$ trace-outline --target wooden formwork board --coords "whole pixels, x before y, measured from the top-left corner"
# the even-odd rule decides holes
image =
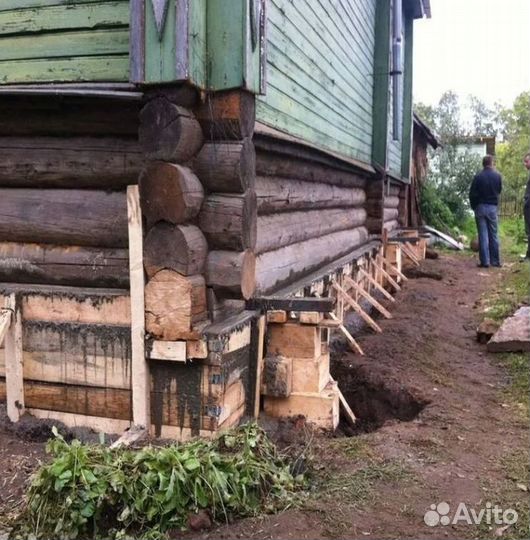
[[[161,385],[154,380],[150,394],[152,406],[151,421],[154,426],[169,425],[189,428],[198,432],[202,429],[215,430],[235,411],[245,404],[245,389],[242,381],[238,380],[225,389],[221,396],[201,396],[185,387],[190,384],[190,377],[184,378],[181,374],[168,382],[166,387]],[[69,413],[82,416],[106,418],[127,421],[132,421],[132,395],[131,390],[59,384],[24,380],[24,392],[26,407],[48,411]],[[6,386],[4,378],[0,378],[0,402],[6,399]]]
[[[317,326],[307,325],[301,325],[297,323],[287,323],[283,324],[270,324],[268,327],[268,351],[273,354],[278,354],[289,357],[312,358],[318,358],[323,352],[327,352],[327,335],[326,330]]]
[[[282,398],[266,397],[264,401],[264,411],[267,415],[278,418],[302,415],[306,417],[307,421],[322,429],[333,430],[338,426],[339,418],[339,391],[336,383],[329,382],[324,389],[319,393],[293,393],[287,398]]]

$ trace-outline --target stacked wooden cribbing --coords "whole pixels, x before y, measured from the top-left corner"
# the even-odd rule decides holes
[[[244,92],[237,91],[210,96],[197,113],[207,141],[194,161],[194,168],[207,193],[199,218],[199,225],[206,237],[210,251],[206,263],[206,281],[210,290],[209,305],[212,314],[216,317],[223,316],[218,312],[231,303],[228,299],[248,299],[255,292],[255,257],[257,222],[257,213],[255,187],[255,149],[252,141],[255,113],[254,97]]]
[[[136,181],[141,165],[141,153],[137,143],[134,119],[137,112],[137,105],[103,102],[99,106],[110,111],[107,119],[96,113],[94,101],[77,102],[66,99],[36,99],[30,103],[20,99],[8,98],[3,100],[0,126],[0,281],[8,282],[103,287],[128,287],[127,216],[125,186]],[[122,120],[119,126],[113,124],[118,118]]]
[[[271,292],[308,274],[319,267],[344,255],[369,239],[366,227],[366,211],[363,207],[366,197],[364,176],[355,172],[351,169],[322,163],[306,155],[302,156],[286,142],[271,148],[269,142],[257,137],[256,178],[257,209],[256,274],[256,291],[262,294]]]
[[[207,319],[206,292],[204,273],[208,248],[204,235],[196,224],[204,196],[202,184],[192,170],[183,165],[195,156],[202,146],[203,140],[201,128],[191,111],[173,102],[171,94],[165,95],[156,93],[149,97],[140,114],[139,138],[147,163],[139,178],[140,201],[145,223],[144,256],[144,267],[148,280],[145,290],[146,330],[152,338],[164,340],[197,339],[199,335],[196,325]]]
[[[400,212],[399,214],[400,199],[399,197],[400,191],[400,187],[396,184],[390,183],[390,184],[379,181],[369,182],[367,189],[368,230],[374,234],[381,234],[383,227],[389,231],[399,227]]]
[[[262,392],[264,396],[264,413],[274,417],[287,417],[304,415],[308,421],[321,428],[332,430],[337,427],[339,419],[339,394],[337,386],[331,379],[329,371],[329,332],[327,328],[322,328],[316,324],[302,324],[296,323],[269,323],[267,355],[264,360]]]

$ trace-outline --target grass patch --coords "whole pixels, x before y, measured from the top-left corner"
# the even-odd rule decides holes
[[[361,436],[354,437],[344,437],[331,440],[328,446],[335,451],[352,460],[371,459],[375,458],[374,450],[369,445],[365,437]]]
[[[497,355],[498,362],[507,370],[510,380],[509,386],[505,389],[505,393],[516,405],[525,419],[529,419],[530,413],[530,359],[528,354],[522,353],[506,353]]]
[[[526,449],[520,449],[502,458],[501,464],[505,477],[503,481],[494,484],[488,483],[486,500],[505,509],[514,509],[518,514],[518,521],[503,532],[502,537],[507,540],[528,540],[530,533],[530,501],[527,491],[530,481],[529,475],[530,471],[530,455]],[[497,525],[492,526],[482,522],[477,528],[476,538],[482,539],[496,538],[495,529],[501,527]]]

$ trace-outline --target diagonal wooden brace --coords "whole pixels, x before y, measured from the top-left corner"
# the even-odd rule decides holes
[[[391,272],[395,272],[397,276],[399,276],[404,281],[408,281],[408,278],[396,267],[390,263],[390,262],[380,255],[376,256],[380,262],[381,266],[386,266]]]
[[[395,298],[383,287],[368,273],[363,269],[359,267],[358,273],[359,271],[360,276],[365,278],[380,292],[389,300],[392,302],[395,302]]]
[[[379,333],[382,333],[382,329],[380,327],[362,308],[355,300],[351,298],[341,286],[334,280],[332,283],[333,288],[338,292],[349,306],[354,309],[373,330]]]
[[[362,356],[364,356],[364,352],[358,343],[344,325],[341,323],[339,318],[333,312],[329,312],[330,318],[339,323],[338,327],[347,339],[354,353],[355,351]]]
[[[376,263],[375,262],[377,268],[381,273],[384,278],[388,281],[393,288],[397,291],[401,290],[400,286],[393,278],[383,267],[379,258]]]
[[[401,245],[401,247],[406,256],[412,261],[415,266],[420,266],[420,262],[416,256],[410,244],[411,243],[406,242]]]
[[[349,276],[344,276],[346,283],[352,287],[363,297],[379,311],[385,318],[389,319],[393,318],[392,317],[391,313],[375,299],[356,282]]]

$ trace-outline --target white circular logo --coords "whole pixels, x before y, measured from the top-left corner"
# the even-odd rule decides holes
[[[434,504],[430,505],[430,510],[427,511],[424,516],[424,521],[427,526],[434,527],[440,524],[445,526],[450,524],[450,519],[448,515],[450,511],[450,507],[448,503],[442,502],[437,505]]]

